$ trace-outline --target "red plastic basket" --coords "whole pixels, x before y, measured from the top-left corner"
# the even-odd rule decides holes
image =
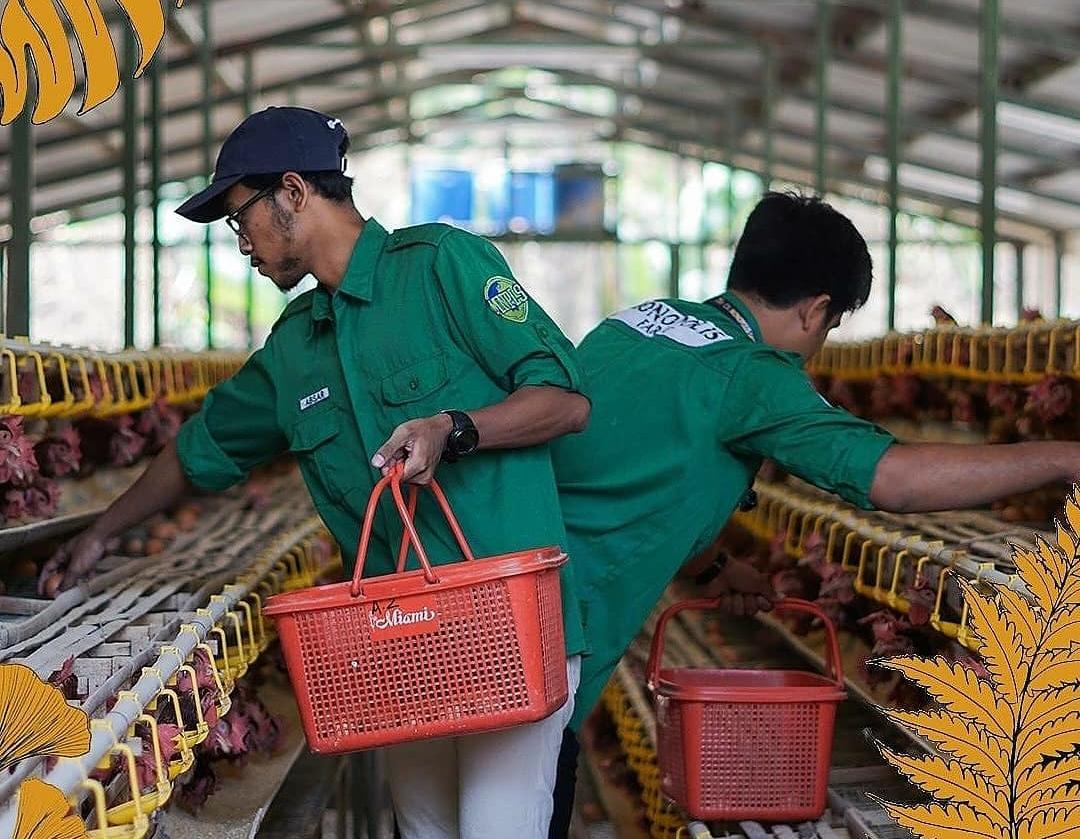
[[[464,556],[464,561],[432,567],[413,524],[418,489],[411,487],[408,508],[402,494],[398,471],[378,481],[368,502],[353,580],[270,597],[265,612],[275,619],[309,747],[319,753],[342,753],[424,738],[475,733],[543,719],[567,700],[566,663],[558,570],[567,557],[555,546],[475,559],[440,487],[433,481],[430,487]],[[395,573],[361,580],[375,511],[381,493],[388,485],[405,527]],[[423,567],[412,571],[404,570],[410,542]]]
[[[810,602],[794,599],[779,600],[774,609],[809,612],[821,620],[826,628],[829,677],[801,671],[661,668],[664,630],[669,619],[682,610],[716,608],[716,600],[704,599],[677,603],[662,613],[654,633],[647,673],[656,708],[658,752],[662,791],[697,819],[733,821],[740,820],[790,821],[813,819],[825,810],[836,706],[846,697],[835,628],[826,614]]]

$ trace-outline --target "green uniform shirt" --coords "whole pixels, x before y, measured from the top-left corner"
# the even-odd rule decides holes
[[[590,383],[592,411],[586,432],[553,442],[552,449],[569,544],[578,581],[589,656],[584,659],[573,724],[578,726],[595,704],[615,665],[682,564],[711,543],[751,484],[763,458],[771,458],[795,474],[862,507],[870,507],[868,494],[878,460],[894,439],[879,428],[827,403],[814,389],[798,356],[760,343],[760,330],[749,311],[733,296],[726,296],[755,338],[748,337],[737,322],[712,305],[674,300],[653,300],[609,317],[587,336],[577,351]]]
[[[583,382],[573,347],[542,309],[524,293],[496,248],[481,238],[439,223],[406,228],[390,234],[372,218],[364,226],[339,290],[333,295],[321,286],[296,298],[286,307],[266,342],[233,377],[211,390],[198,413],[181,428],[177,443],[181,463],[193,485],[219,491],[239,482],[255,466],[287,451],[293,452],[319,514],[341,547],[347,572],[351,575],[366,503],[379,474],[369,460],[400,423],[448,409],[470,410],[497,403],[519,387],[551,385],[579,392]],[[566,543],[548,445],[476,453],[455,464],[442,464],[436,474],[477,557]],[[374,526],[364,577],[392,572],[402,528],[388,492],[384,494]],[[430,493],[421,491],[417,514],[419,534],[433,562],[460,560],[460,553]],[[583,650],[582,629],[569,563],[561,571],[567,654]]]

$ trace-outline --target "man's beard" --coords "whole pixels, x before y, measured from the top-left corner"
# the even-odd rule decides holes
[[[271,278],[277,287],[283,292],[287,292],[295,288],[304,278],[307,272],[303,271],[300,266],[300,259],[295,256],[286,256],[281,261],[275,276]],[[275,202],[271,207],[273,222],[286,242],[286,252],[291,251],[294,244],[294,233],[295,221],[293,217],[287,213]]]
[[[280,291],[285,292],[290,291],[300,284],[307,274],[300,269],[300,260],[295,257],[288,257],[282,261],[280,268],[280,278],[276,277],[272,278],[275,285]]]

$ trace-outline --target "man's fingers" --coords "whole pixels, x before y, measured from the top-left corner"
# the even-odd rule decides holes
[[[725,593],[718,596],[718,606],[721,610],[738,617],[750,617],[760,611],[771,611],[774,604],[772,597],[760,594],[738,593]]]
[[[64,574],[60,587],[61,590],[66,590],[70,588],[78,582],[79,575],[73,565],[69,565]]]
[[[64,547],[60,547],[57,551],[43,566],[39,575],[37,583],[37,591],[39,595],[44,596],[45,592],[45,583],[48,578],[63,570],[69,559],[68,553]]]
[[[37,584],[37,589],[40,595],[43,591],[43,582],[50,574],[55,573],[55,568],[57,564],[55,557],[48,560],[42,567],[39,574]]]
[[[418,462],[414,453],[410,453],[404,462],[404,467],[401,477],[402,482],[419,483],[415,479],[418,474],[424,469],[425,464]]]
[[[415,484],[424,485],[431,483],[438,460],[428,448],[425,442],[421,440],[409,451],[405,462],[405,466],[401,480]]]
[[[371,462],[375,468],[382,468],[392,466],[395,461],[401,459],[400,450],[404,447],[410,436],[409,423],[403,423],[396,428],[388,439],[376,452],[373,456]]]
[[[56,572],[54,560],[49,560],[43,567],[38,577],[36,589],[39,596],[44,596],[45,592],[45,581]]]

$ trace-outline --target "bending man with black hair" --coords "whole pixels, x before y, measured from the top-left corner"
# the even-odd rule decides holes
[[[746,495],[763,460],[769,458],[801,478],[865,509],[917,512],[977,506],[1014,493],[1080,478],[1080,442],[1043,442],[996,445],[899,444],[888,432],[830,404],[816,392],[802,367],[846,314],[860,308],[870,295],[872,264],[865,242],[850,220],[819,199],[769,192],[750,214],[732,261],[726,293],[701,303],[673,299],[649,301],[610,316],[583,340],[578,356],[590,382],[591,418],[586,432],[554,441],[552,448],[570,555],[574,560],[589,654],[584,660],[572,723],[565,734],[551,836],[565,836],[572,802],[577,729],[596,703],[618,661],[680,567],[708,546]],[[715,590],[738,615],[768,606],[772,597],[766,579],[749,564],[730,559],[718,573]]]

